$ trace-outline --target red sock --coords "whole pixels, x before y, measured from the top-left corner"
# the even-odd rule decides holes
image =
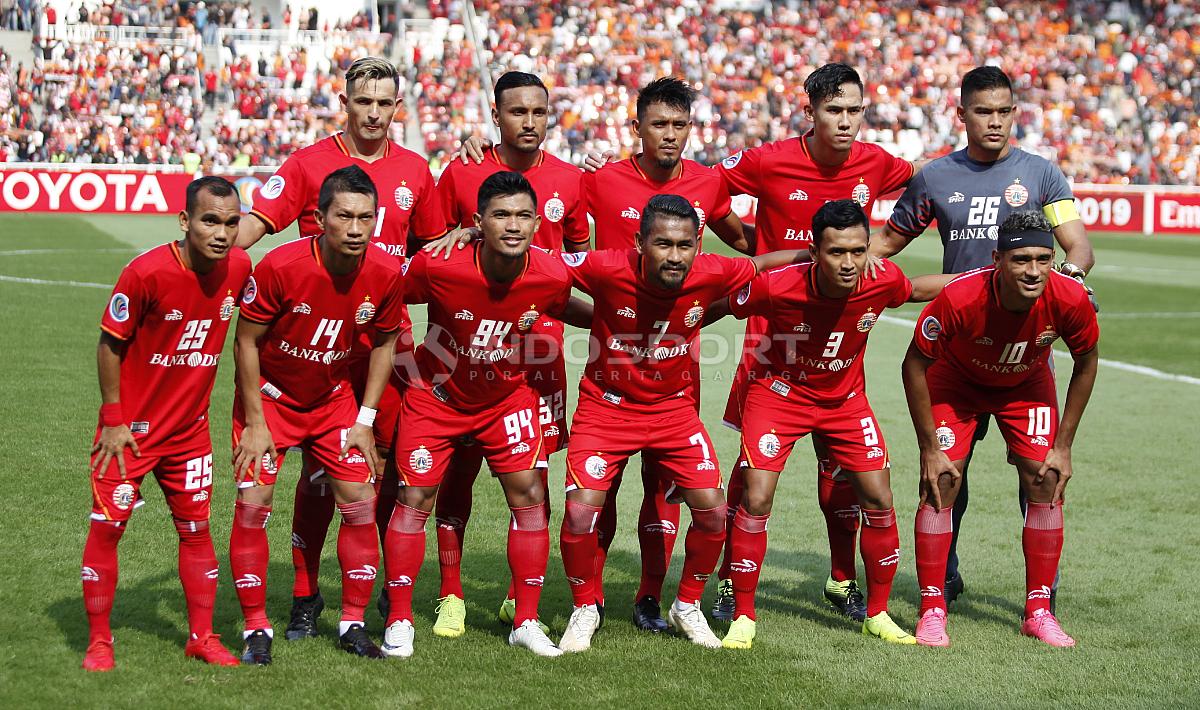
[[[664,581],[669,568],[680,520],[680,505],[666,502],[664,490],[660,483],[664,474],[659,469],[643,464],[642,477],[644,495],[639,514],[638,533],[641,561],[641,579],[635,600],[648,596],[661,600]]]
[[[212,633],[212,620],[218,576],[218,566],[209,530],[209,521],[186,521],[174,519],[179,538],[178,570],[186,601],[189,627],[192,638],[203,638]]]
[[[872,510],[863,508],[862,515],[864,524],[861,533],[860,548],[867,580],[867,616],[872,617],[887,610],[890,594],[900,558],[899,541],[894,508],[883,510]]]
[[[920,614],[931,608],[946,609],[944,594],[946,563],[953,532],[952,507],[943,508],[940,512],[935,512],[931,505],[921,505],[917,511],[915,525],[916,566],[921,598]]]
[[[565,512],[560,534],[560,551],[567,580],[570,586],[575,607],[598,602],[595,584],[599,553],[597,529],[597,523],[601,516],[602,508],[575,502],[569,499],[565,502]]]
[[[595,524],[595,529],[597,536],[597,548],[595,556],[595,567],[593,585],[594,599],[601,605],[605,604],[604,579],[604,571],[609,550],[614,539],[617,523],[617,511],[616,494],[620,481],[620,475],[617,476],[609,490],[605,503]]]
[[[1028,502],[1022,540],[1026,566],[1026,584],[1027,594],[1025,614],[1028,619],[1038,608],[1049,611],[1051,589],[1057,572],[1064,540],[1064,522],[1062,505]]]
[[[730,474],[730,478],[726,487],[726,497],[728,510],[726,521],[726,536],[723,555],[720,568],[718,572],[718,578],[723,580],[730,579],[731,571],[730,567],[732,560],[732,540],[734,521],[740,506],[744,491],[744,459],[740,457]]]
[[[547,493],[542,506],[544,511],[544,518],[547,523],[547,530],[551,514],[548,483],[548,468],[544,467],[539,469],[543,488]],[[514,575],[510,577],[510,584],[505,598],[515,600],[517,596],[517,577]],[[547,538],[547,558],[548,556],[548,547],[549,543]]]
[[[336,505],[343,518],[338,532],[337,550],[342,574],[342,610],[341,621],[364,621],[365,606],[370,602],[379,562],[379,546],[375,524],[375,513],[376,497],[368,499]]]
[[[125,529],[125,524],[92,519],[83,552],[81,572],[83,596],[89,624],[89,642],[99,640],[110,641],[112,637],[110,618],[118,575],[117,545]]]
[[[318,578],[323,546],[335,511],[335,501],[328,485],[310,482],[308,474],[302,472],[296,488],[292,529],[292,557],[295,574],[292,594],[296,597],[310,596],[319,592]]]
[[[242,609],[246,631],[272,628],[265,610],[266,596],[266,581],[269,558],[269,543],[265,528],[271,512],[271,507],[251,504],[239,500],[235,504],[235,514],[230,540],[230,555],[231,569],[237,594]]]
[[[685,558],[678,593],[678,599],[689,604],[696,603],[700,600],[707,580],[718,563],[725,537],[726,504],[722,503],[719,507],[708,509],[691,509],[692,521],[685,539]]]
[[[413,620],[412,606],[413,588],[424,558],[426,542],[425,525],[430,513],[397,502],[394,510],[384,545],[385,564],[387,572],[387,591],[390,607],[387,625],[400,620]]]
[[[464,598],[461,580],[461,563],[465,531],[472,509],[472,489],[481,465],[481,459],[464,450],[459,450],[453,455],[448,472],[439,488],[435,505],[435,526],[441,583],[439,597],[451,595]]]
[[[524,621],[538,618],[538,608],[546,571],[549,551],[548,522],[544,503],[535,506],[510,508],[512,516],[508,534],[507,555],[512,578],[516,582],[514,593],[516,604],[514,627],[519,627]]]
[[[855,558],[857,533],[859,525],[859,510],[857,495],[849,481],[835,480],[832,476],[818,471],[818,496],[819,504],[826,521],[830,552],[831,576],[834,581],[844,581],[856,578]]]
[[[734,559],[729,570],[734,590],[736,612],[738,616],[744,615],[756,620],[755,599],[757,586],[767,547],[767,525],[770,515],[752,516],[739,507],[735,514],[733,525],[734,529],[728,546]]]

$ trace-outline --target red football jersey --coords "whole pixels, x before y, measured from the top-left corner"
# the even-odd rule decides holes
[[[854,199],[868,214],[875,199],[904,185],[914,174],[910,163],[888,153],[878,145],[855,141],[845,162],[834,168],[816,165],[804,141],[810,134],[769,143],[737,153],[725,159],[717,168],[724,178],[731,195],[748,194],[758,198],[756,217],[757,250],[759,254],[785,249],[804,249],[810,245],[813,214],[826,202],[841,199]]]
[[[661,194],[677,194],[691,202],[700,216],[700,234],[708,221],[724,219],[731,211],[730,195],[720,174],[714,169],[686,159],[681,161],[678,176],[663,183],[653,182],[639,166],[635,157],[608,164],[595,173],[585,173],[584,186],[589,212],[596,226],[595,248],[599,250],[632,248],[640,224],[641,214],[651,197]]]
[[[802,403],[824,405],[835,404],[864,391],[863,359],[869,334],[883,309],[896,307],[906,302],[912,294],[912,284],[896,265],[885,260],[886,269],[875,279],[861,278],[857,289],[844,298],[831,298],[819,294],[816,282],[816,266],[811,263],[790,265],[763,273],[729,300],[731,311],[739,318],[762,315],[767,321],[766,335],[772,344],[765,354],[767,360],[765,373],[772,377],[771,388],[778,393]]]
[[[1097,345],[1099,335],[1098,320],[1083,286],[1070,278],[1052,271],[1043,293],[1028,312],[1011,312],[1000,306],[995,267],[986,267],[965,273],[953,281],[922,311],[913,341],[921,352],[969,381],[983,386],[1005,388],[1017,386],[1047,368],[1053,341],[1062,336],[1072,354],[1088,352]]]
[[[268,252],[258,265],[243,295],[241,317],[270,327],[259,344],[260,371],[264,394],[295,408],[310,409],[327,401],[336,391],[349,391],[349,366],[347,360],[353,344],[365,329],[385,333],[400,329],[403,318],[402,286],[400,282],[401,262],[379,250],[367,249],[357,268],[348,274],[333,276],[323,264],[317,236],[290,241]]]
[[[590,236],[582,185],[583,173],[580,169],[541,150],[537,163],[521,174],[530,182],[537,196],[542,223],[533,240],[533,245],[548,250],[559,250],[568,244],[588,244]],[[479,188],[488,177],[497,172],[513,170],[504,164],[493,147],[486,152],[483,163],[451,161],[439,179],[437,187],[445,219],[445,229],[473,226],[473,215],[477,212]]]
[[[314,217],[321,184],[331,172],[354,164],[363,169],[374,182],[378,195],[378,215],[372,243],[394,256],[403,257],[410,232],[420,239],[435,238],[445,233],[444,221],[436,195],[435,185],[426,160],[415,153],[389,141],[383,157],[370,163],[351,156],[342,139],[339,132],[291,155],[255,195],[251,212],[263,220],[274,234],[282,230],[298,219],[301,237],[318,236],[321,231]]]
[[[101,322],[101,329],[127,344],[121,361],[120,394],[124,415],[143,455],[168,455],[193,445],[196,437],[207,436],[209,400],[231,317],[251,271],[250,257],[236,247],[207,274],[200,274],[185,266],[175,241],[152,249],[134,259],[121,273]]]
[[[647,412],[668,409],[672,406],[695,407],[688,394],[694,388],[691,379],[698,356],[695,347],[707,305],[740,289],[755,276],[756,268],[751,258],[730,258],[709,253],[698,255],[679,290],[663,290],[644,282],[640,275],[640,256],[634,248],[561,255],[570,268],[575,286],[593,297],[594,307],[589,360],[579,394],[601,397],[616,405]]]
[[[461,250],[453,250],[449,259],[430,258],[422,251],[409,262],[405,277],[405,300],[409,303],[428,303],[428,331],[416,355],[422,382],[438,396],[459,408],[472,411],[488,407],[505,398],[525,382],[526,336],[543,313],[558,317],[570,298],[571,278],[563,264],[549,253],[536,247],[529,250],[524,271],[513,282],[502,284],[492,282],[484,275],[478,263],[479,241]]]

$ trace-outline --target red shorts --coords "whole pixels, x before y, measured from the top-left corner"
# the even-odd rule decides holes
[[[407,383],[393,370],[377,405],[377,413],[373,429],[377,448],[391,449],[394,443],[399,423],[403,392],[407,387]],[[361,404],[368,372],[369,359],[361,359],[350,364],[351,385],[355,400]]]
[[[985,414],[993,415],[1011,454],[1042,463],[1055,441],[1058,424],[1057,394],[1053,377],[1048,369],[1019,386],[1005,389],[981,387],[958,376],[948,369],[935,364],[928,372],[927,379],[939,447],[953,461],[964,459],[969,452],[979,416]]]
[[[629,457],[640,452],[646,465],[659,471],[659,475],[680,488],[691,489],[721,488],[722,481],[713,443],[690,399],[682,406],[677,405],[667,412],[650,415],[633,413],[592,397],[582,397],[575,413],[567,458],[567,489],[609,490],[614,477],[622,471]]]
[[[841,469],[850,472],[864,472],[880,470],[889,466],[887,450],[881,431],[866,396],[859,394],[840,403],[825,406],[801,403],[772,391],[764,380],[749,386],[742,415],[741,452],[749,467],[778,473],[782,471],[796,442],[808,433],[820,435],[832,460],[837,461]],[[823,471],[828,467],[825,461],[820,463]]]
[[[358,406],[353,396],[344,390],[332,400],[310,410],[295,409],[268,397],[261,397],[264,414],[278,454],[272,465],[262,464],[258,485],[274,485],[287,450],[294,447],[302,449],[326,474],[338,480],[353,482],[373,483],[374,477],[363,453],[352,450],[342,461],[338,460],[346,436],[357,418]],[[239,396],[235,396],[233,415],[233,445],[236,446],[245,427],[245,417]],[[238,488],[249,488],[255,485],[252,474],[247,470],[239,479]]]
[[[134,508],[141,505],[140,488],[146,475],[152,472],[158,482],[173,517],[183,521],[208,521],[209,515],[213,475],[211,440],[206,429],[202,438],[198,438],[181,453],[159,456],[144,451],[141,457],[135,457],[127,447],[124,454],[126,478],[122,479],[117,461],[112,460],[105,471],[96,471],[90,475],[93,501],[91,519],[123,523],[128,520]]]
[[[566,413],[567,378],[563,348],[564,326],[560,321],[544,316],[537,321],[528,334],[525,373],[527,382],[539,396],[539,420],[542,428],[543,450],[547,456],[565,448],[569,437]]]
[[[770,340],[760,339],[767,326],[766,318],[752,316],[746,320],[746,331],[743,349],[743,355],[735,372],[722,421],[727,426],[741,432],[743,414],[748,388],[753,381],[762,377],[766,360],[765,352]]]
[[[493,473],[499,475],[535,469],[546,465],[538,414],[538,397],[531,387],[523,385],[495,406],[476,412],[464,412],[439,399],[430,389],[414,386],[404,392],[402,418],[404,426],[399,433],[394,451],[397,471],[404,485],[423,487],[439,486],[445,476],[454,450],[463,445],[463,438],[468,437],[479,446]]]

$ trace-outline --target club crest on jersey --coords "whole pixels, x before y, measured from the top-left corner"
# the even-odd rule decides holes
[[[409,465],[412,470],[419,474],[424,474],[429,472],[433,466],[433,458],[431,453],[424,445],[420,446],[411,453],[409,459]]]
[[[396,203],[399,208],[405,211],[410,211],[414,203],[414,193],[402,182],[401,186],[397,187],[394,192],[394,198]]]
[[[689,328],[694,327],[700,323],[703,317],[705,312],[704,308],[695,303],[686,313],[683,319],[684,325]]]
[[[543,211],[546,218],[552,222],[556,223],[562,220],[565,214],[565,206],[562,200],[558,196],[559,193],[555,192],[553,197],[545,203]]]
[[[861,177],[860,182],[853,188],[851,198],[855,202],[861,207],[865,208],[870,200],[871,194],[870,189],[865,183]]]
[[[607,471],[607,461],[603,458],[597,455],[593,455],[588,457],[585,461],[584,468],[586,473],[593,478],[598,480],[603,479]]]
[[[222,302],[219,311],[219,318],[223,321],[228,321],[232,316],[234,308],[237,300],[232,296],[232,292],[228,291],[226,296]]]
[[[276,174],[271,176],[265,184],[260,189],[259,196],[271,200],[278,198],[282,193],[286,184],[286,180],[281,176]]]
[[[522,313],[517,322],[518,330],[522,332],[528,331],[537,321],[540,313],[536,310],[532,310],[533,306],[531,306],[531,310]]]
[[[951,448],[955,445],[956,441],[955,435],[952,429],[945,425],[944,421],[935,431],[935,437],[940,451],[945,451]]]
[[[942,331],[942,326],[936,317],[929,315],[921,322],[921,333],[924,338],[931,341],[937,340]]]
[[[1009,206],[1016,208],[1024,205],[1028,201],[1029,195],[1028,189],[1024,186],[1020,184],[1020,180],[1016,179],[1013,183],[1006,188],[1004,192],[1004,199]]]
[[[134,501],[135,495],[135,489],[130,483],[121,483],[114,488],[112,495],[113,504],[119,509],[123,511],[129,509]]]
[[[763,455],[769,458],[773,458],[778,455],[781,447],[781,443],[778,437],[774,432],[762,434],[757,444],[759,452]]]
[[[1048,347],[1060,336],[1052,329],[1047,329],[1038,335],[1035,340],[1035,344],[1040,347]]]
[[[721,164],[727,169],[735,169],[741,160],[743,155],[742,151],[739,152],[725,158]]]
[[[370,300],[368,295],[362,304],[356,309],[355,316],[355,322],[359,325],[363,325],[370,321],[376,314],[376,307]]]
[[[109,314],[112,319],[117,322],[125,322],[129,317],[129,299],[124,293],[118,292],[113,295],[110,301],[109,308]]]
[[[248,305],[254,302],[257,295],[257,284],[254,277],[250,276],[243,290],[241,298],[243,304]]]
[[[856,327],[859,332],[866,333],[874,326],[878,319],[878,315],[870,309],[858,320]]]

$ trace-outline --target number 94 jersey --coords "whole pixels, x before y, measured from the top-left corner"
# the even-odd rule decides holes
[[[1017,313],[1006,310],[999,303],[996,267],[985,267],[965,274],[953,280],[923,311],[918,321],[913,342],[922,353],[970,382],[987,387],[1010,388],[1024,383],[1047,368],[1052,345],[1060,336],[1073,354],[1086,353],[1097,346],[1099,335],[1098,322],[1084,287],[1073,279],[1051,271],[1044,291],[1029,311]]]

